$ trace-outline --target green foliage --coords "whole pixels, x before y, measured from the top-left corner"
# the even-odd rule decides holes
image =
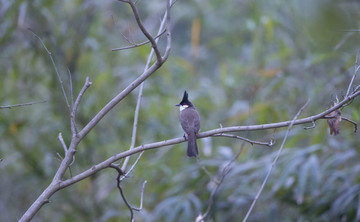
[[[178,109],[174,105],[180,101],[184,90],[188,90],[190,98],[201,115],[201,132],[222,126],[272,123],[291,119],[309,97],[312,101],[300,117],[316,114],[331,106],[336,97],[344,96],[354,70],[356,51],[358,47],[357,32],[343,32],[359,27],[358,14],[360,4],[355,1],[308,1],[261,0],[252,1],[177,1],[172,11],[173,41],[171,55],[166,64],[145,83],[138,125],[137,145],[183,136],[178,120]],[[46,0],[30,1],[4,1],[0,11],[0,49],[1,83],[0,104],[5,105],[45,100],[46,103],[17,108],[0,110],[0,220],[13,221],[18,219],[49,183],[59,165],[57,153],[63,156],[63,149],[57,139],[58,133],[62,132],[65,142],[69,143],[71,136],[68,110],[56,75],[49,57],[39,41],[27,28],[39,35],[52,53],[64,84],[67,96],[71,104],[71,93],[68,70],[71,74],[74,97],[79,92],[88,76],[93,84],[86,92],[79,109],[77,124],[81,130],[102,107],[141,73],[151,47],[147,45],[134,49],[114,52],[110,49],[130,45],[121,34],[137,44],[146,40],[137,27],[129,7],[117,1],[50,1]],[[328,135],[326,120],[318,120],[314,129],[304,131],[302,126],[295,126],[276,167],[251,216],[250,221],[358,221],[359,183],[359,137],[353,133],[353,126],[345,121],[341,122],[341,134],[335,137]],[[124,192],[130,203],[138,207],[143,180],[147,180],[144,196],[143,211],[134,213],[136,221],[193,221],[199,213],[205,211],[214,183],[195,160],[185,156],[186,144],[146,151],[132,174],[123,183]],[[246,144],[239,158],[233,165],[215,197],[209,221],[238,221],[243,218],[258,190],[284,136],[283,129],[238,134],[259,141],[277,140],[272,148]],[[59,192],[50,199],[51,203],[43,207],[35,217],[35,221],[128,221],[129,213],[116,188],[116,171],[108,169]],[[103,119],[78,147],[75,164],[71,167],[72,175],[76,175],[107,158],[129,148],[138,89],[135,90]],[[200,149],[200,162],[215,177],[240,148],[240,141],[216,137],[198,141]],[[141,19],[152,34],[156,33],[165,5],[164,0],[138,1]],[[359,122],[359,100],[355,99],[351,105],[342,110],[343,116]],[[357,77],[354,85],[360,84]]]

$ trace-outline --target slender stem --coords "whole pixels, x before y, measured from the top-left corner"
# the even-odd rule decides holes
[[[16,107],[27,106],[41,103],[45,103],[46,101],[47,100],[43,100],[44,101],[31,102],[19,104],[12,105],[0,106],[0,109],[10,109]]]
[[[269,169],[267,174],[260,188],[247,213],[243,221],[244,222],[246,222],[251,213],[253,208],[255,205],[257,200],[261,194],[269,178],[273,168],[274,168],[280,155],[287,140],[290,130],[294,124],[296,120],[301,113],[309,103],[310,101],[310,99],[308,99],[306,103],[302,106],[293,119],[289,125],[286,132],[285,136],[277,154]]]

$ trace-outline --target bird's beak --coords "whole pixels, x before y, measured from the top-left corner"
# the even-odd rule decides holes
[[[180,106],[180,104],[176,104],[175,106]]]

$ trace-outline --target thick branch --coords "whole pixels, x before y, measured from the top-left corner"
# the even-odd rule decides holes
[[[360,94],[360,91],[351,95],[336,105],[325,111],[316,115],[305,118],[292,121],[287,121],[276,123],[265,124],[259,125],[241,126],[223,127],[216,129],[210,130],[205,132],[199,133],[198,138],[202,138],[216,135],[217,134],[232,132],[251,131],[271,129],[283,127],[287,127],[291,124],[292,125],[298,125],[302,124],[311,123],[317,120],[325,117],[326,115],[342,106],[352,99]],[[123,158],[134,154],[143,151],[176,144],[187,141],[182,137],[172,139],[143,145],[134,148],[134,149],[122,152],[123,153],[116,154],[106,160],[75,176],[65,181],[61,182],[60,187],[63,188],[82,180],[88,177],[105,168],[109,167],[111,163]]]

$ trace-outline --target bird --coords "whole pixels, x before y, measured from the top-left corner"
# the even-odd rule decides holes
[[[195,107],[188,99],[188,94],[185,90],[182,101],[178,104],[175,106],[179,106],[180,110],[179,119],[181,125],[185,133],[184,136],[188,140],[187,155],[189,157],[197,157],[198,155],[198,149],[196,139],[197,136],[200,128],[200,118],[199,114],[195,108]]]

